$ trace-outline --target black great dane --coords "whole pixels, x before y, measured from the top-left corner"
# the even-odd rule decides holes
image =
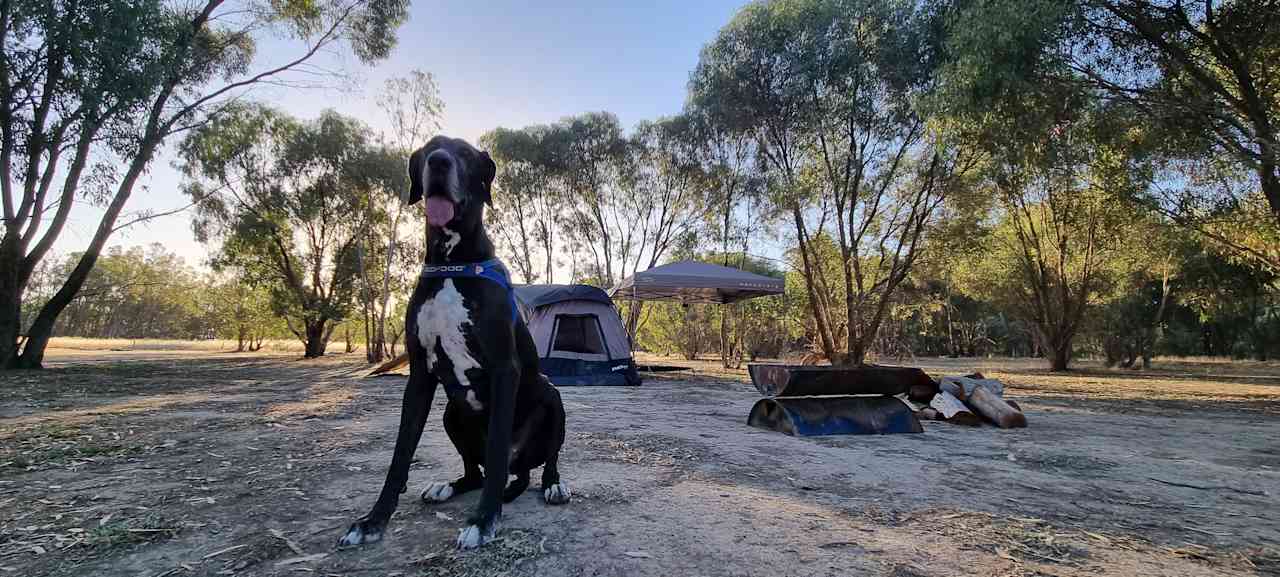
[[[411,186],[405,202],[412,205],[423,199],[429,230],[426,264],[407,308],[406,339],[410,370],[393,458],[379,497],[369,513],[351,525],[338,544],[345,546],[379,541],[406,485],[409,468],[439,383],[448,395],[443,426],[463,460],[465,474],[454,481],[432,483],[421,493],[424,502],[441,502],[474,489],[482,489],[481,498],[456,543],[463,548],[478,547],[495,536],[504,502],[510,502],[528,489],[530,470],[543,465],[542,486],[545,502],[558,505],[570,501],[570,490],[560,479],[556,461],[564,439],[565,414],[559,393],[540,372],[537,352],[529,331],[517,313],[512,286],[483,227],[484,204],[491,203],[491,188],[497,166],[490,157],[462,140],[436,136],[408,160]],[[509,473],[516,476],[508,485]]]

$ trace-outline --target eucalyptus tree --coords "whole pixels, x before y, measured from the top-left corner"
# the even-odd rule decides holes
[[[198,201],[193,227],[199,241],[220,243],[215,265],[241,270],[253,280],[270,286],[273,309],[288,322],[289,330],[304,343],[307,358],[322,356],[334,328],[351,313],[360,274],[360,245],[371,225],[389,218],[380,200],[408,186],[400,155],[375,144],[370,130],[358,121],[327,110],[315,121],[303,122],[263,105],[236,105],[187,136],[180,147],[185,192]]]
[[[794,227],[807,296],[820,350],[832,363],[862,363],[897,289],[911,269],[934,216],[976,159],[971,152],[931,130],[917,101],[932,88],[933,22],[915,3],[862,0],[783,0],[748,5],[704,48],[690,84],[691,100],[719,124],[754,136],[762,162],[774,182],[772,202],[787,214]],[[826,277],[811,244],[814,238],[827,235],[836,241],[841,263],[836,279]]]
[[[387,328],[388,320],[396,312],[391,295],[399,293],[406,297],[412,289],[423,258],[426,229],[422,220],[406,217],[406,208],[401,196],[408,193],[406,188],[398,193],[369,198],[365,208],[372,212],[365,217],[369,223],[359,244],[360,296],[362,307],[366,357],[370,363],[379,362],[391,354],[392,345],[388,341]],[[430,73],[415,69],[404,75],[387,79],[377,99],[377,105],[390,126],[390,132],[383,137],[387,153],[406,162],[415,147],[422,145],[441,127],[440,121],[444,108],[434,76]],[[401,319],[393,319],[394,333],[402,332]],[[377,218],[377,213],[386,213],[390,218]]]
[[[552,128],[543,124],[516,129],[497,128],[481,136],[480,143],[493,157],[499,168],[494,183],[496,190],[489,221],[501,248],[508,256],[515,272],[525,283],[555,284],[556,250],[565,241],[557,235],[564,218],[565,205],[564,182],[552,159],[548,141]]]

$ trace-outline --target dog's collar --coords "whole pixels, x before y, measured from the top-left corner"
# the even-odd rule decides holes
[[[518,311],[514,289],[507,269],[499,259],[495,258],[476,263],[454,263],[435,265],[429,263],[424,265],[421,274],[421,278],[483,278],[494,282],[501,286],[507,293],[513,322],[519,320],[520,316]]]

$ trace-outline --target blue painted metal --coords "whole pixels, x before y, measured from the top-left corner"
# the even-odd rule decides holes
[[[557,386],[637,386],[642,382],[632,358],[607,361],[593,361],[552,357],[545,357],[538,360],[543,373]]]
[[[897,398],[878,396],[845,396],[841,397],[807,397],[763,398],[754,405],[748,418],[748,425],[778,431],[795,436],[918,433],[923,432],[923,427],[912,410]]]

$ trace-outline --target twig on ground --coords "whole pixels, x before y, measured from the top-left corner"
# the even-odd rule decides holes
[[[1153,477],[1148,477],[1148,479],[1167,485],[1202,490],[1224,490],[1236,492],[1249,495],[1260,496],[1267,496],[1266,491],[1260,491],[1241,489],[1234,487],[1222,485],[1199,485],[1169,481]]]
[[[243,544],[230,547],[205,555],[201,560],[207,560],[229,552],[237,550],[248,546],[246,545]]]
[[[1233,535],[1229,533],[1221,533],[1200,529],[1194,527],[1184,526],[1182,529],[1199,533],[1206,535],[1218,537],[1229,537]]]

